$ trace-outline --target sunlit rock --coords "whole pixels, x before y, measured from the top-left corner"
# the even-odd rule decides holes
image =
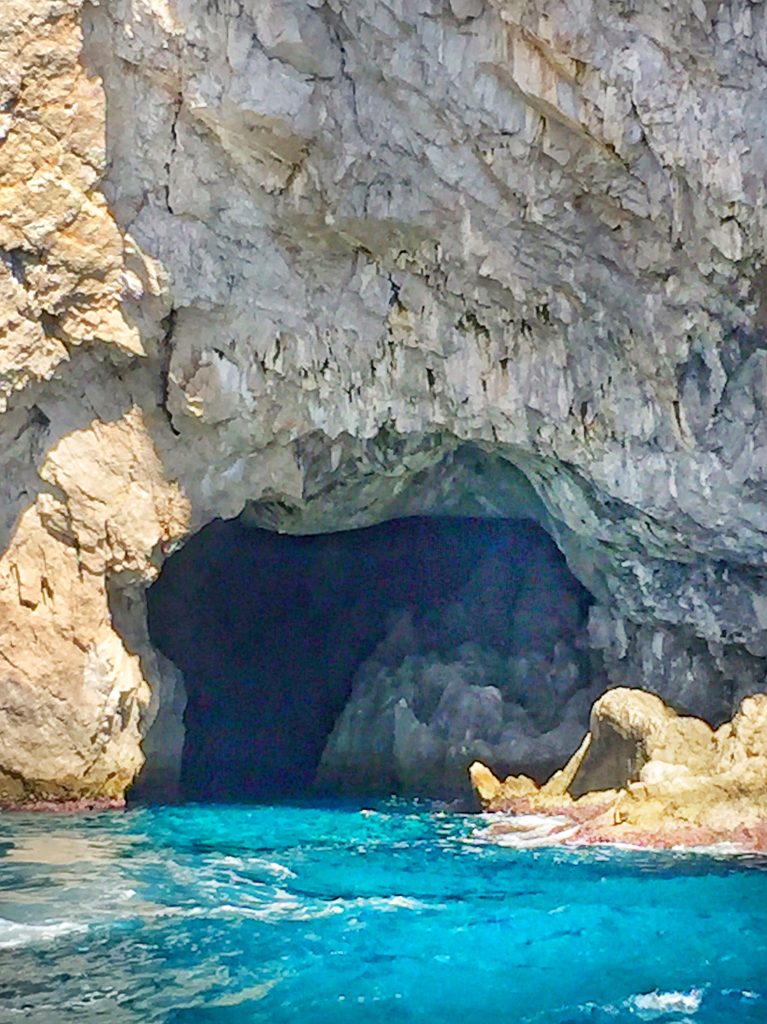
[[[589,734],[565,768],[540,787],[515,776],[501,782],[484,764],[471,765],[470,780],[480,800],[487,809],[562,816],[576,826],[560,837],[561,842],[626,842],[647,846],[702,845],[731,841],[747,849],[767,849],[767,749],[764,730],[767,696],[747,697],[732,720],[714,732],[703,720],[677,715],[656,696],[636,690],[620,689],[609,691],[593,705]]]
[[[210,521],[242,515],[254,525],[293,533],[333,531],[412,514],[532,515],[547,529],[594,600],[587,633],[593,658],[612,686],[651,689],[681,711],[719,727],[767,679],[767,450],[765,326],[767,16],[763,5],[680,5],[452,0],[418,3],[170,3],[165,0],[8,0],[0,26],[0,327],[0,575],[3,583],[0,646],[0,769],[6,802],[44,796],[120,799],[148,754],[180,746],[182,683],[169,685],[146,636],[144,593],[174,549]],[[560,721],[523,705],[552,754],[564,745]],[[516,711],[503,746],[520,752],[527,727]],[[566,692],[573,678],[559,671],[545,679]],[[539,671],[533,661],[509,674],[529,678]],[[525,629],[550,628],[532,610]]]
[[[589,745],[568,788],[569,793],[576,799],[583,794],[599,790],[621,789],[636,781],[650,764],[681,765],[690,771],[701,773],[709,770],[713,762],[715,749],[715,737],[711,727],[699,719],[678,716],[655,695],[619,688],[608,692],[596,702],[591,712]]]

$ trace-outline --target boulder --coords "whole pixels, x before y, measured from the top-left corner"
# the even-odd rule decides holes
[[[618,688],[605,693],[593,706],[590,719],[590,743],[569,786],[569,793],[576,799],[586,793],[601,790],[621,789],[638,780],[647,762],[658,761],[671,764],[683,764],[693,771],[707,771],[712,767],[716,751],[716,744],[713,729],[700,719],[679,716],[658,697],[650,693],[626,688]]]
[[[542,787],[516,775],[501,782],[482,764],[472,764],[469,778],[485,810],[564,815],[574,824],[573,830],[555,830],[556,841],[572,843],[621,842],[657,846],[698,845],[726,842],[748,849],[767,850],[767,695],[747,696],[730,722],[714,732],[705,721],[677,714],[653,694],[622,688],[607,692],[592,707],[590,730],[569,763]]]

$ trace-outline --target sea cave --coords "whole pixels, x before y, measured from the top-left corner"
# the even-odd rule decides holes
[[[149,632],[154,645],[182,671],[187,699],[179,795],[192,800],[264,800],[321,793],[366,796],[399,795],[448,798],[468,795],[468,764],[481,757],[499,772],[524,771],[542,780],[572,753],[588,726],[588,713],[595,694],[585,633],[590,595],[573,577],[555,543],[539,525],[529,520],[452,517],[409,517],[358,530],[309,536],[281,535],[234,520],[210,523],[169,559],[148,595]]]
[[[0,1024],[419,1024],[512,1021],[516,1024],[767,1024],[767,3],[738,0],[4,0],[0,35]]]

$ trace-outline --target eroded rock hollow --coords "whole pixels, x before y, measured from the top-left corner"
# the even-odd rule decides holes
[[[414,515],[527,516],[542,524],[593,599],[585,635],[606,684],[652,689],[680,712],[722,723],[748,693],[764,690],[767,651],[765,375],[767,371],[767,278],[765,274],[767,19],[763,5],[737,0],[711,4],[466,0],[407,2],[135,0],[8,0],[0,28],[0,432],[0,801],[121,800],[140,774],[145,792],[171,792],[181,759],[183,680],[146,631],[146,590],[174,550],[212,521],[240,516],[253,527],[294,534],[329,533]]]
[[[181,781],[182,795],[202,799],[303,796],[314,790],[336,794],[460,797],[469,793],[468,766],[480,757],[507,771],[524,770],[543,778],[569,758],[587,728],[590,705],[604,689],[604,680],[592,669],[585,628],[590,597],[571,575],[552,540],[534,523],[511,519],[409,518],[362,530],[295,538],[249,528],[239,520],[209,525],[170,560],[148,595],[150,639],[183,673],[187,697]]]

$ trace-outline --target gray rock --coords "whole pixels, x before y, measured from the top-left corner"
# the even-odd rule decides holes
[[[275,530],[309,532],[353,528],[407,513],[534,515],[552,533],[574,572],[596,597],[593,665],[610,683],[652,688],[681,708],[720,718],[740,693],[764,686],[767,651],[767,279],[764,271],[767,230],[767,15],[764,4],[589,0],[423,0],[216,2],[13,0],[0,30],[8,99],[2,121],[9,215],[0,228],[3,324],[0,512],[3,648],[0,774],[30,794],[120,796],[141,763],[141,741],[152,726],[177,741],[179,716],[158,715],[148,689],[167,694],[145,641],[135,650],[111,618],[106,594],[115,581],[132,590],[135,635],[142,621],[144,590],[172,548],[210,520],[240,515]],[[132,714],[111,714],[105,734],[102,688]],[[46,193],[28,169],[29,152],[45,169]],[[36,722],[63,722],[47,736]],[[466,640],[458,609],[451,629]],[[43,109],[55,129],[37,129]]]

